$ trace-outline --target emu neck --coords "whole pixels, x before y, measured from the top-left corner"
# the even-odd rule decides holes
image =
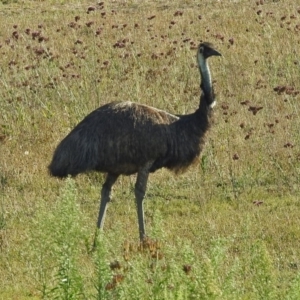
[[[198,55],[198,62],[201,78],[201,84],[200,86],[205,96],[206,97],[210,98],[211,97],[213,93],[212,88],[211,76],[209,67],[207,61],[202,55]]]

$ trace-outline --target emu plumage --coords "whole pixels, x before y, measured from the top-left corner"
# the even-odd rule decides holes
[[[214,55],[221,55],[208,43],[201,43],[198,48],[197,59],[201,77],[201,94],[199,108],[192,114],[180,116],[176,116],[152,107],[131,102],[115,102],[107,104],[95,110],[82,120],[61,142],[55,150],[52,161],[49,167],[50,174],[58,177],[75,176],[80,173],[91,171],[95,171],[107,173],[106,179],[102,187],[100,208],[97,225],[98,229],[103,227],[107,205],[110,200],[111,188],[120,175],[128,175],[137,173],[135,191],[139,228],[140,240],[145,239],[145,233],[143,203],[149,174],[164,167],[177,172],[184,170],[198,158],[203,146],[205,134],[210,127],[211,119],[211,109],[215,102],[210,72],[207,62],[207,58]]]

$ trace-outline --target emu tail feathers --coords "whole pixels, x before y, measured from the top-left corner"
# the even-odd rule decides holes
[[[53,157],[52,161],[48,167],[49,173],[53,176],[62,178],[70,175],[75,176],[80,173],[88,171],[94,169],[96,164],[95,158],[97,157],[95,144],[90,141],[86,135],[79,135],[77,131],[72,131],[58,146],[55,151]]]
[[[70,174],[68,164],[69,166],[68,159],[67,161],[65,155],[62,155],[61,151],[58,150],[60,149],[56,149],[52,160],[49,166],[48,165],[48,170],[50,174],[50,175],[61,178],[67,177]]]

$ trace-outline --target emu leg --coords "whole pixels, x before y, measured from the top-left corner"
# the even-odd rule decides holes
[[[107,207],[108,202],[110,201],[111,189],[113,185],[116,181],[118,177],[118,175],[112,174],[107,174],[106,180],[102,187],[101,194],[101,200],[98,218],[97,225],[97,227],[102,229],[104,225],[104,223]]]
[[[118,177],[118,175],[108,173],[105,181],[102,187],[101,194],[101,200],[98,218],[97,225],[97,229],[95,233],[94,239],[93,246],[92,250],[95,250],[97,241],[98,233],[99,229],[103,229],[104,223],[107,207],[107,205],[110,200],[111,189],[113,185],[116,181]]]
[[[147,167],[148,168],[144,168],[138,172],[135,187],[135,193],[137,209],[138,221],[139,227],[139,231],[140,241],[144,240],[146,236],[145,231],[144,219],[143,202],[146,190],[147,182],[149,174],[149,168]]]

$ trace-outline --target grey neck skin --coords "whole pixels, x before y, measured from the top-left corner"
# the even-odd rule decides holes
[[[211,78],[210,70],[206,59],[204,58],[202,54],[198,53],[197,57],[198,61],[199,69],[201,77],[201,85],[200,85],[204,94],[207,99],[213,99],[213,92]],[[214,104],[214,102],[210,103],[207,103],[212,107]]]

